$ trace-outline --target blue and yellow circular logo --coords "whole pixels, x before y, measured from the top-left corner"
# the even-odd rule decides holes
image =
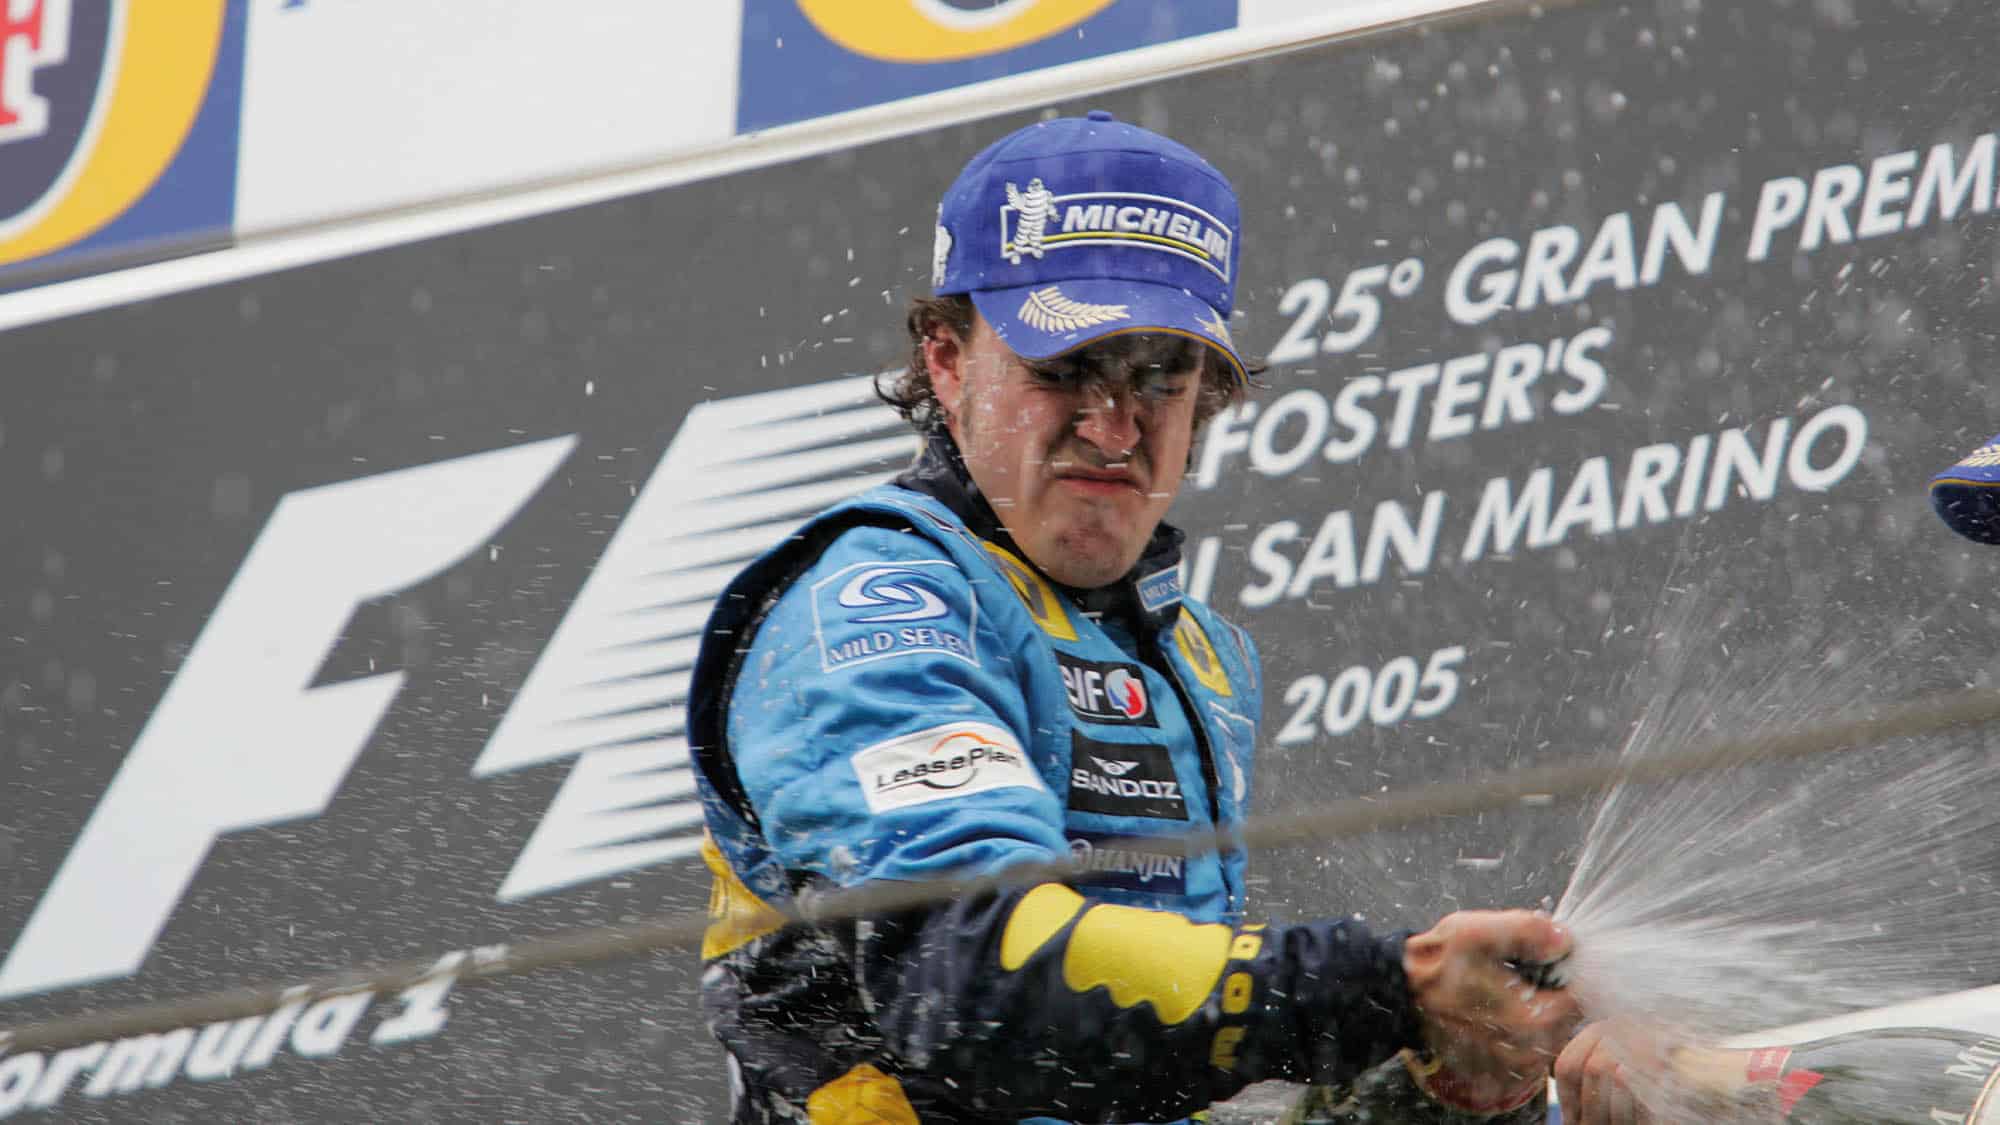
[[[738,95],[738,130],[753,131],[1235,27],[1239,0],[1041,0],[744,0]]]
[[[180,155],[208,98],[222,50],[231,0],[0,0],[0,268],[60,252],[102,231],[152,193]],[[133,237],[171,232],[134,230]]]
[[[886,61],[910,63],[942,62],[988,55],[1033,43],[1077,26],[1111,5],[1114,0],[1008,0],[988,6],[962,7],[943,0],[799,0],[799,7],[816,28],[830,40],[859,55]]]

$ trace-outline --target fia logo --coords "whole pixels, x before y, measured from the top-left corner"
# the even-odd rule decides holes
[[[70,0],[0,0],[0,144],[41,136],[47,129],[49,105],[46,98],[34,93],[35,70],[64,62],[68,52]]]

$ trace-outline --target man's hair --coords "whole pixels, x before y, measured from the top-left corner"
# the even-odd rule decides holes
[[[920,432],[927,433],[944,425],[943,410],[936,397],[924,353],[924,342],[936,327],[945,327],[961,341],[969,340],[978,313],[969,295],[913,297],[908,307],[907,324],[911,347],[910,363],[904,370],[878,378],[875,389],[878,396]],[[1246,390],[1236,382],[1227,362],[1212,348],[1203,345],[1199,392],[1193,422],[1197,434],[1221,408],[1243,399]],[[1246,364],[1250,375],[1261,375],[1269,366],[1261,361]],[[1124,338],[1114,337],[1109,344]]]

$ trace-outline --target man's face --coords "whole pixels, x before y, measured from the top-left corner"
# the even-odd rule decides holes
[[[939,328],[925,344],[934,388],[972,478],[1029,559],[1059,583],[1090,589],[1115,581],[1133,566],[1179,489],[1192,445],[1202,346],[1175,336],[1116,337],[1056,360],[1030,364],[1014,354],[980,317],[965,340]]]

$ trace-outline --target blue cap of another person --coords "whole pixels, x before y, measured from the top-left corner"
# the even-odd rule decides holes
[[[1962,535],[1985,544],[2000,545],[2000,434],[1947,470],[1936,475],[1931,481],[1930,492],[1934,508],[1947,525]]]
[[[1002,341],[1024,359],[1048,359],[1113,335],[1155,331],[1186,336],[1208,344],[1226,358],[1239,384],[1248,378],[1228,329],[1239,259],[1239,205],[1229,181],[1196,152],[1168,138],[1094,110],[1087,117],[1053,119],[1027,126],[995,142],[972,159],[944,195],[939,211],[932,289],[937,295],[967,294]]]

